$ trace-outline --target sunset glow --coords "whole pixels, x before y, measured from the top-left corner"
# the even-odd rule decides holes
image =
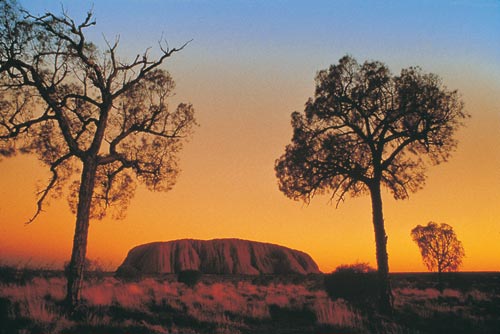
[[[367,262],[376,267],[374,237],[369,196],[347,199],[336,208],[328,196],[315,197],[308,205],[288,199],[279,191],[273,164],[291,139],[290,113],[303,110],[307,98],[313,95],[315,74],[348,53],[360,60],[381,60],[395,73],[408,66],[420,66],[424,71],[438,74],[448,88],[461,93],[467,112],[472,116],[458,134],[458,149],[447,163],[429,168],[425,188],[402,201],[394,200],[388,190],[382,190],[388,245],[390,272],[427,271],[409,234],[414,226],[432,221],[452,225],[465,250],[462,271],[500,271],[500,39],[500,2],[494,0],[422,2],[374,1],[204,1],[198,0],[128,1],[65,1],[64,8],[77,20],[92,6],[98,23],[91,31],[90,38],[99,45],[120,35],[120,55],[129,59],[151,46],[153,54],[162,35],[172,47],[194,39],[183,51],[175,54],[164,64],[178,85],[172,103],[188,101],[193,104],[199,126],[180,156],[182,172],[174,189],[166,193],[151,192],[139,186],[124,220],[91,221],[87,257],[98,260],[106,269],[115,270],[132,247],[143,243],[189,238],[197,239],[238,238],[278,244],[309,253],[323,272],[329,272],[342,263]],[[0,161],[0,258],[3,263],[61,268],[70,257],[75,220],[68,207],[66,197],[52,200],[35,222],[25,225],[35,210],[37,186],[43,185],[49,176],[48,171],[34,157],[19,155]],[[21,4],[35,13],[60,10],[59,2],[24,0]]]

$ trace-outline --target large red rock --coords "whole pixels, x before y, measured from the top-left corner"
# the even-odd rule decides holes
[[[317,265],[309,255],[303,252],[273,244],[236,239],[225,239],[203,240],[183,239],[174,241],[150,243],[138,246],[130,250],[125,260],[118,270],[125,267],[134,269],[144,274],[175,273],[185,270],[197,270],[209,274],[243,274],[247,275],[270,274],[282,274],[297,273],[301,274],[320,273]]]

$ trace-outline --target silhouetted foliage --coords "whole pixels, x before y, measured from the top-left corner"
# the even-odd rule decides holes
[[[330,274],[325,276],[325,288],[330,298],[334,299],[341,298],[357,305],[358,306],[368,306],[373,304],[376,300],[378,293],[378,282],[376,270],[365,263],[355,263],[357,264],[346,265],[342,265],[336,268],[336,270]]]
[[[13,284],[24,285],[32,282],[34,278],[43,278],[58,277],[62,275],[60,271],[42,268],[31,267],[25,266],[26,267],[5,265],[0,265],[0,283],[7,284]]]
[[[115,274],[116,277],[122,280],[128,281],[133,280],[138,280],[142,277],[142,273],[136,268],[132,266],[128,265],[121,265],[117,270]]]
[[[436,75],[423,73],[419,67],[404,68],[398,76],[392,75],[385,64],[375,61],[359,64],[353,57],[345,56],[337,64],[319,72],[316,77],[316,88],[314,96],[307,101],[304,112],[292,112],[293,136],[283,155],[276,161],[275,168],[280,190],[291,199],[309,202],[314,195],[329,193],[338,205],[348,194],[354,197],[369,193],[371,197],[375,233],[377,261],[380,285],[380,310],[391,311],[391,292],[388,275],[387,237],[385,231],[382,206],[381,186],[387,187],[396,199],[407,199],[409,194],[423,187],[425,179],[425,166],[447,161],[457,144],[454,135],[467,115],[463,110],[463,105],[456,91],[449,91]]]
[[[184,283],[185,284],[190,287],[194,287],[201,279],[202,277],[202,273],[198,270],[184,270],[179,272],[177,278],[178,282]]]
[[[438,275],[440,288],[442,288],[442,280],[441,273],[446,272],[450,272],[458,270],[462,263],[462,260],[465,254],[461,241],[458,240],[453,228],[449,225],[444,223],[438,224],[434,222],[430,222],[425,226],[419,225],[414,228],[411,232],[412,239],[417,243],[424,263],[430,271],[437,271]]]
[[[287,327],[294,327],[308,325],[313,325],[317,320],[316,314],[310,309],[304,307],[300,308],[284,307],[274,304],[269,305],[269,312],[271,319],[279,324],[280,328]]]
[[[0,265],[0,282],[5,283],[14,283],[18,282],[18,272],[17,268],[10,266],[4,265]]]
[[[17,152],[35,154],[50,170],[51,176],[46,186],[38,194],[37,210],[29,223],[37,217],[50,196],[59,197],[66,185],[69,190],[68,199],[71,209],[77,215],[72,254],[69,268],[67,299],[69,305],[74,306],[79,302],[86,251],[89,219],[103,219],[110,209],[114,218],[122,218],[135,190],[137,180],[151,190],[167,191],[171,189],[178,173],[178,154],[196,122],[192,105],[183,103],[172,109],[167,104],[175,85],[169,73],[159,67],[167,58],[184,47],[170,49],[160,44],[161,54],[157,59],[151,59],[148,50],[128,63],[117,55],[118,39],[102,50],[86,39],[86,30],[96,24],[90,11],[81,23],[76,23],[67,13],[34,15],[24,10],[13,0],[0,0],[0,155],[12,156]]]
[[[353,264],[346,264],[340,265],[335,269],[334,273],[371,273],[377,271],[367,263],[355,263]]]
[[[86,258],[85,260],[84,267],[84,274],[87,278],[91,278],[97,280],[101,280],[105,277],[105,273],[104,270],[99,261]],[[69,274],[69,262],[65,262],[64,265],[64,272],[66,276]]]

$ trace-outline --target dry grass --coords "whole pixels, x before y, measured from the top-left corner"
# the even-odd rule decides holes
[[[364,327],[362,325],[364,320],[362,316],[343,300],[332,301],[323,291],[322,295],[318,292],[320,294],[314,303],[314,307],[318,323],[326,325],[332,325],[349,328],[355,328],[360,330]]]
[[[272,322],[271,305],[286,310],[306,310],[314,312],[318,325],[331,325],[356,328],[356,324],[361,322],[361,316],[342,301],[331,301],[323,290],[310,291],[301,285],[293,284],[272,283],[267,286],[253,284],[247,281],[231,282],[200,283],[192,288],[177,282],[162,282],[150,278],[137,282],[123,282],[112,277],[108,277],[98,282],[86,282],[82,295],[88,310],[80,320],[85,326],[100,328],[104,326],[112,326],[117,316],[106,314],[103,310],[109,311],[118,307],[124,318],[120,325],[139,326],[153,333],[174,333],[179,330],[183,334],[190,329],[179,327],[174,321],[167,326],[162,325],[160,320],[155,318],[154,306],[168,310],[174,314],[182,314],[201,325],[211,324],[214,333],[238,333],[243,328],[248,328],[247,321]],[[8,284],[0,284],[0,297],[6,298],[19,307],[15,317],[30,319],[32,323],[54,334],[77,325],[63,316],[61,308],[56,305],[64,299],[65,281],[61,278],[36,278],[24,285]],[[142,316],[147,320],[133,319]]]
[[[15,329],[11,333],[102,333],[113,332],[170,334],[175,333],[195,334],[200,333],[236,334],[241,333],[274,333],[276,328],[302,328],[304,333],[327,332],[374,333],[442,333],[446,331],[443,326],[452,324],[460,330],[454,332],[466,333],[469,327],[480,333],[487,333],[499,323],[497,315],[499,297],[497,292],[488,293],[483,289],[470,289],[465,291],[449,288],[441,292],[432,288],[399,287],[394,290],[397,316],[393,320],[383,319],[373,323],[374,315],[363,314],[343,300],[331,300],[324,290],[310,287],[302,283],[268,282],[264,284],[258,284],[245,280],[205,280],[191,288],[182,283],[173,281],[148,278],[138,282],[124,282],[112,277],[86,282],[83,293],[86,308],[78,319],[69,320],[64,314],[61,304],[65,293],[65,281],[62,277],[44,278],[36,277],[24,284],[0,283],[0,300],[8,301],[9,309],[2,319],[7,319]]]
[[[20,318],[29,319],[33,327],[46,331],[54,332],[58,332],[71,326],[72,322],[67,319],[53,302],[55,300],[62,300],[64,296],[65,281],[60,278],[53,278],[49,279],[41,278],[34,278],[30,283],[21,286],[14,284],[0,284],[0,297],[6,298],[16,305],[16,317]]]

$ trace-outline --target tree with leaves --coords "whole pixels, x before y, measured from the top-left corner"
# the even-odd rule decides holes
[[[67,303],[72,310],[79,304],[83,278],[89,223],[90,219],[102,219],[110,211],[115,218],[122,218],[136,187],[136,180],[151,190],[166,191],[172,189],[179,171],[178,154],[196,124],[193,107],[185,102],[172,109],[168,104],[174,88],[174,82],[169,73],[160,67],[165,60],[185,47],[170,49],[165,42],[159,42],[161,54],[155,59],[147,51],[130,61],[123,60],[117,55],[118,39],[113,43],[106,42],[107,47],[102,50],[86,39],[86,31],[96,23],[90,11],[81,23],[76,23],[67,13],[34,15],[23,9],[13,0],[0,0],[0,155],[11,156],[17,152],[34,154],[50,169],[51,177],[45,187],[38,194],[37,210],[29,223],[39,215],[50,196],[59,196],[68,184],[68,197],[71,209],[76,215],[76,222],[71,259],[68,267]]]
[[[464,249],[461,242],[457,238],[452,226],[444,223],[438,224],[434,222],[430,222],[425,226],[419,225],[412,229],[411,234],[412,240],[418,245],[424,263],[430,271],[437,271],[438,275],[439,286],[442,287],[442,273],[456,271],[462,264],[462,260],[465,255]]]
[[[448,90],[436,75],[423,73],[419,67],[404,68],[399,75],[392,75],[387,66],[379,61],[370,61],[360,64],[350,56],[344,56],[339,63],[319,72],[316,77],[315,96],[307,101],[304,112],[292,112],[293,135],[291,144],[287,145],[285,153],[274,163],[280,190],[291,199],[309,202],[314,195],[329,193],[338,205],[348,194],[354,197],[370,193],[372,208],[372,218],[375,236],[379,286],[379,305],[382,312],[391,312],[392,296],[388,273],[387,237],[384,224],[381,190],[382,186],[388,188],[395,199],[404,199],[424,186],[426,165],[446,162],[457,145],[454,134],[468,116],[463,109],[463,105],[457,92]]]

